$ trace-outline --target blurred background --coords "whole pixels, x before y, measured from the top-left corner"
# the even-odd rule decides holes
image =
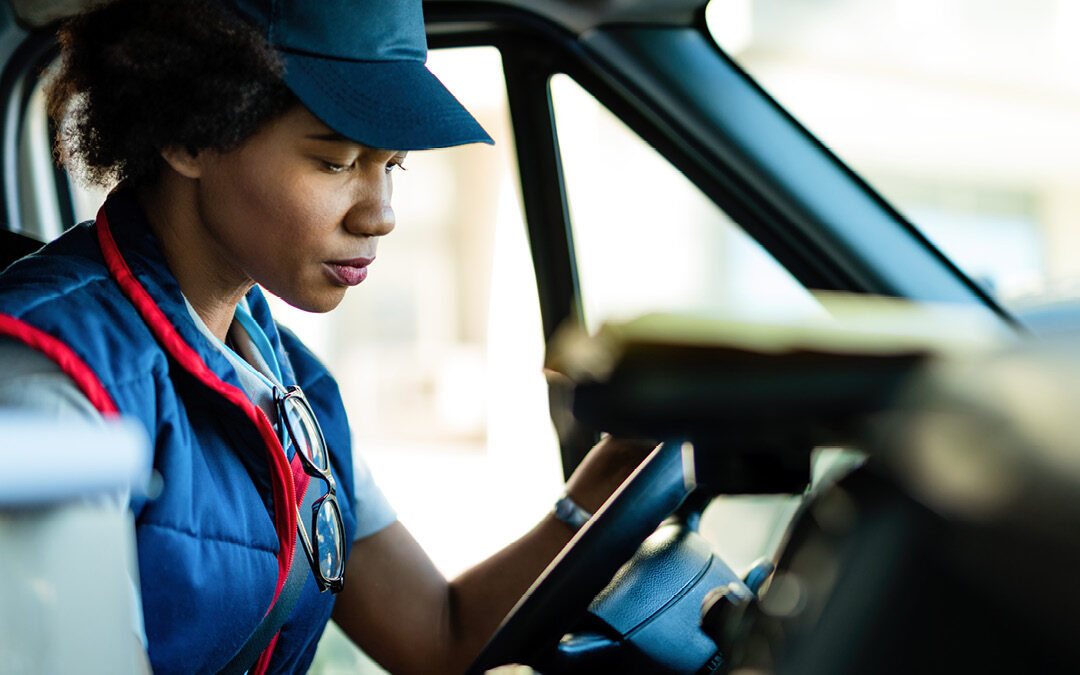
[[[1067,319],[1080,315],[1070,303],[1080,288],[1080,0],[714,0],[708,5],[707,24],[721,47],[815,135],[860,174],[976,281],[1006,306],[1024,313],[1061,306]],[[336,311],[319,317],[277,303],[277,317],[300,335],[336,374],[352,421],[355,451],[366,460],[403,521],[446,574],[452,576],[522,533],[547,512],[561,490],[559,452],[547,411],[539,306],[525,231],[499,54],[493,47],[433,52],[428,64],[487,128],[498,144],[411,154],[394,180],[398,228],[382,242],[369,278]],[[774,318],[820,311],[813,297],[652,149],[626,129],[567,76],[551,81],[588,326],[653,310],[681,310]],[[776,546],[793,507],[792,499],[756,497],[716,500],[703,525],[733,569],[741,570]],[[312,673],[378,672],[330,626]],[[101,195],[87,195],[78,215],[91,218]]]
[[[1080,259],[1080,134],[1080,1],[1067,0],[714,0],[708,7],[708,25],[722,47],[807,128],[865,178],[970,275],[1007,306],[1022,310],[1035,303],[1076,296]]]

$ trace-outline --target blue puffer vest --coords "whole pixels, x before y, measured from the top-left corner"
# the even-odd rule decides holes
[[[52,358],[104,414],[120,413],[140,421],[154,442],[154,466],[164,480],[161,495],[151,501],[133,497],[141,588],[150,660],[156,674],[215,672],[230,660],[276,597],[295,552],[296,509],[308,482],[296,459],[288,462],[268,418],[244,396],[234,369],[191,321],[179,288],[133,196],[122,192],[109,197],[95,222],[76,226],[38,253],[17,262],[0,275],[0,334],[18,338]],[[270,339],[282,367],[284,384],[300,384],[316,412],[329,446],[348,543],[355,530],[352,459],[349,429],[336,384],[318,360],[289,332],[276,327],[258,286],[247,295],[252,313]],[[319,593],[310,575],[295,610],[253,672],[290,673],[306,671],[333,606],[333,596]]]

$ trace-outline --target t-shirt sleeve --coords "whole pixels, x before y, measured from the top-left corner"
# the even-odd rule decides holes
[[[354,454],[355,513],[357,518],[357,526],[354,541],[367,537],[380,531],[397,520],[396,513],[383,493],[376,484],[369,468],[360,456]]]
[[[93,405],[66,374],[47,356],[16,340],[0,338],[0,372],[5,374],[0,380],[0,407],[27,409],[39,414],[53,416],[60,421],[100,422],[103,418]]]
[[[49,357],[14,339],[0,338],[0,372],[5,374],[0,380],[0,408],[20,409],[29,412],[54,418],[57,422],[104,423],[102,416],[71,379]],[[133,624],[132,629],[143,647],[147,645],[141,603],[141,594],[135,581],[136,569],[128,569],[130,593],[129,599]],[[96,504],[121,511],[128,509],[130,498],[128,490],[102,496],[89,500]]]

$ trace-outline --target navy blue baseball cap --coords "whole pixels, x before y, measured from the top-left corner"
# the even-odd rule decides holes
[[[488,134],[426,66],[427,50],[421,0],[219,0],[256,26],[285,63],[284,81],[309,110],[333,130],[354,141],[372,147],[396,150],[422,150],[477,142],[494,143]]]

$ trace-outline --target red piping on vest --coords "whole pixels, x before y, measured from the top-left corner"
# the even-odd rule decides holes
[[[0,334],[16,339],[47,356],[67,375],[71,378],[79,389],[96,409],[106,418],[118,417],[119,413],[116,405],[94,372],[66,344],[42,331],[20,320],[5,314],[0,314]]]
[[[296,493],[298,505],[303,503],[306,495],[306,491],[310,485],[309,477],[303,469],[303,466],[298,454],[294,452],[293,458],[289,464],[293,474],[294,488]],[[257,660],[251,671],[251,675],[264,675],[269,665],[271,657],[279,635],[275,635]]]
[[[279,542],[279,571],[273,599],[267,609],[271,608],[276,601],[287,577],[296,546],[296,510],[299,503],[292,473],[279,439],[265,413],[259,408],[239,389],[223,381],[207,367],[201,358],[182,338],[146,290],[134,276],[119,250],[109,228],[104,206],[98,212],[95,227],[98,240],[108,269],[161,344],[179,364],[205,385],[241,409],[257,428],[264,442],[270,467],[276,530]],[[264,674],[277,639],[276,635],[261,656],[252,672],[256,675]],[[308,477],[300,470],[304,479]]]

